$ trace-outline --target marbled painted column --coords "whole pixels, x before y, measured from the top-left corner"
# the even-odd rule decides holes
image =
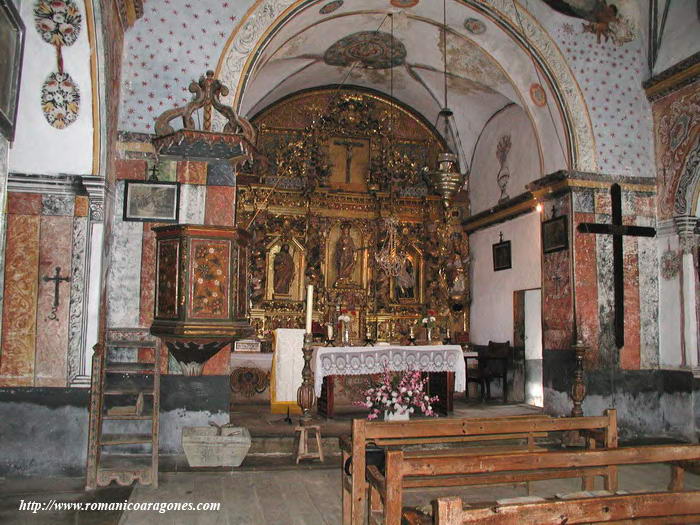
[[[87,196],[76,196],[73,213],[73,228],[71,273],[72,277],[70,289],[70,294],[68,368],[68,380],[70,387],[82,382],[87,386],[84,363],[85,359],[85,335],[87,324],[87,295],[89,268],[88,269],[89,255],[88,229],[89,225],[89,202]]]
[[[0,386],[34,386],[34,378],[36,337],[36,323],[39,251],[39,242],[41,203],[41,194],[13,193],[8,196],[8,213],[5,261],[5,302],[3,312],[2,351],[0,355]]]
[[[693,368],[697,367],[700,360],[698,351],[696,300],[696,278],[692,250],[698,240],[694,230],[698,219],[690,216],[683,216],[679,217],[673,217],[679,237],[680,245],[682,252],[681,280],[683,303],[683,337],[686,356],[686,363]]]
[[[180,187],[180,197],[179,224],[204,224],[206,205],[207,186],[203,185],[183,184]]]
[[[141,261],[143,226],[142,222],[125,222],[122,218],[122,214],[124,199],[124,180],[116,182],[111,247],[111,258],[108,271],[107,282],[107,306],[108,310],[107,323],[109,328],[138,327],[140,315],[140,271],[134,271],[134,261]]]
[[[550,253],[543,254],[542,283],[543,313],[543,350],[554,350],[569,349],[574,341],[574,327],[571,264],[571,244],[568,249]],[[568,194],[557,198],[544,202],[544,220],[552,218],[552,208],[554,207],[557,216],[565,215],[569,217],[571,213]],[[570,219],[568,219],[567,228],[571,228]],[[572,234],[569,230],[569,240]]]
[[[155,234],[151,229],[161,224],[148,222],[143,225],[142,251],[141,258],[140,299],[140,307],[139,326],[149,329],[153,321],[154,311],[155,276],[156,254],[156,245]]]
[[[36,343],[35,386],[56,387],[67,387],[67,362],[69,334],[69,315],[72,283],[81,276],[72,275],[72,254],[74,197],[69,195],[43,195],[39,253],[39,283],[36,321],[37,337]],[[55,277],[55,268],[60,268],[60,276],[70,278],[70,282],[59,282],[58,287],[58,307],[54,310],[53,306],[56,299],[56,285],[54,281],[47,281],[43,278]]]
[[[205,225],[233,226],[234,217],[235,195],[235,188],[223,186],[208,186],[207,189],[205,215]]]
[[[598,289],[596,255],[596,240],[594,235],[580,233],[577,228],[580,223],[590,223],[595,221],[594,206],[594,189],[578,189],[573,193],[574,213],[573,228],[575,285],[577,337],[582,340],[588,349],[585,358],[587,363],[593,367],[598,367],[600,356],[598,346],[599,327],[598,322]]]

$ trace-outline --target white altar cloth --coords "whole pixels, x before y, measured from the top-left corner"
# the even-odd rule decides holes
[[[315,376],[315,396],[320,397],[324,377],[332,375],[361,375],[382,373],[385,363],[390,370],[397,371],[415,369],[425,372],[455,372],[454,390],[462,393],[466,387],[466,376],[465,365],[462,348],[458,345],[400,346],[390,345],[388,346],[341,347],[317,347],[314,352]]]
[[[305,329],[284,329],[280,328],[275,330],[274,371],[274,402],[296,402],[298,388],[303,380],[301,374],[304,364],[302,349]]]

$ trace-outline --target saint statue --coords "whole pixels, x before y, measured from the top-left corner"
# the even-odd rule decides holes
[[[406,257],[405,261],[396,277],[396,295],[398,299],[415,299],[415,271],[413,263],[410,257]]]
[[[350,233],[350,224],[346,222],[341,224],[341,234],[335,246],[334,255],[334,263],[337,275],[336,280],[336,284],[345,281],[351,280],[356,261],[356,254],[355,245]]]
[[[288,244],[283,244],[274,259],[273,268],[273,289],[275,294],[288,295],[290,287],[294,278],[295,267],[293,259],[290,253]]]

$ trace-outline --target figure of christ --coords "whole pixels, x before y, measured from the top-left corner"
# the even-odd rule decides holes
[[[345,281],[351,280],[356,260],[356,255],[355,244],[350,234],[350,224],[346,222],[341,224],[341,234],[335,246],[334,255],[334,263],[336,270],[336,284]]]
[[[290,287],[294,278],[295,268],[293,258],[289,251],[289,244],[283,244],[275,257],[273,265],[273,289],[275,294],[288,295]]]
[[[346,150],[345,179],[346,184],[351,184],[351,169],[353,157],[353,148],[363,147],[364,143],[360,142],[344,141],[335,141],[336,145],[344,146]]]

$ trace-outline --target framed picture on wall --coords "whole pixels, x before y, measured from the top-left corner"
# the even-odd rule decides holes
[[[568,249],[568,240],[567,215],[562,216],[553,218],[543,222],[542,225],[542,237],[543,253],[550,253]]]
[[[18,12],[12,0],[0,0],[0,132],[10,141],[14,140],[20,85],[22,58],[24,44],[25,28]]]
[[[493,265],[494,271],[506,270],[511,268],[511,241],[503,241],[501,236],[501,241],[492,245],[493,255]]]
[[[134,181],[126,180],[125,186],[123,221],[151,221],[167,223],[172,222],[178,222],[179,202],[179,182],[164,182]]]

